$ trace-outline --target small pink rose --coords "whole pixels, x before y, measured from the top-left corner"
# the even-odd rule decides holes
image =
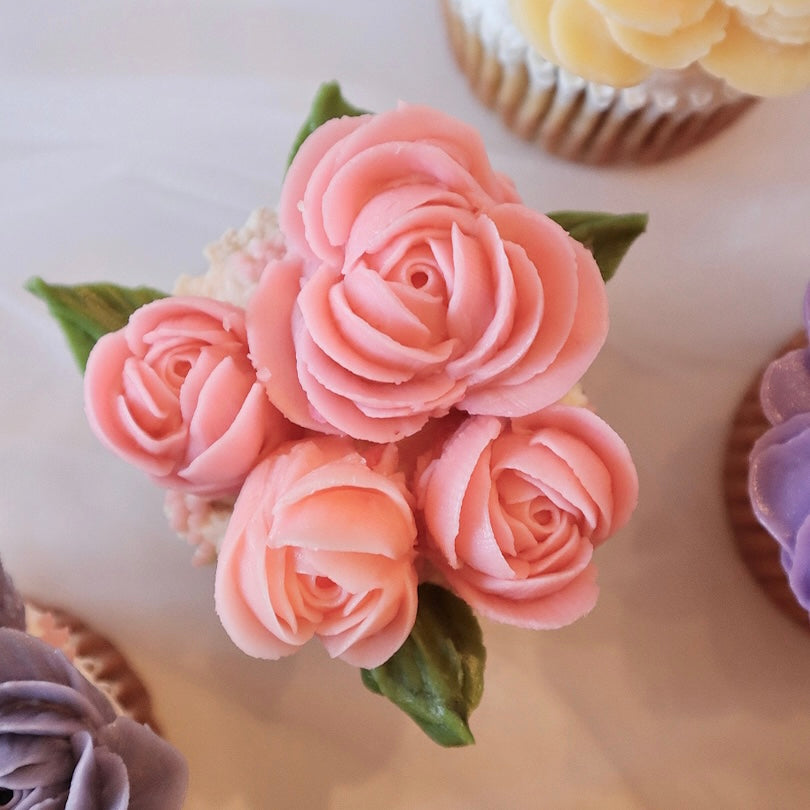
[[[601,348],[608,327],[604,284],[592,255],[553,221],[521,204],[512,184],[492,170],[479,136],[468,126],[432,109],[403,105],[387,114],[330,120],[306,139],[290,168],[281,195],[279,221],[288,245],[288,256],[268,266],[248,307],[248,336],[253,360],[271,399],[289,419],[307,428],[379,442],[393,441],[418,432],[430,418],[446,415],[451,408],[500,416],[524,416],[556,401],[578,380]]]
[[[163,486],[199,495],[214,496],[235,492],[261,456],[292,435],[293,428],[270,403],[248,358],[243,309],[204,297],[169,297],[147,304],[132,314],[126,327],[102,337],[92,349],[85,372],[85,406],[90,426],[104,444],[144,471]]]
[[[438,458],[430,462],[416,483],[416,494],[427,525],[427,553],[457,594],[481,614],[500,621],[534,629],[556,628],[570,623],[588,612],[596,602],[595,570],[591,560],[593,549],[627,521],[637,501],[637,476],[627,448],[614,431],[588,409],[558,405],[510,423],[494,417],[474,417],[467,420],[447,442]]]
[[[373,447],[367,458],[358,453],[350,440],[322,436],[285,445],[258,465],[247,479],[239,495],[218,557],[215,592],[216,608],[225,629],[239,648],[257,658],[275,659],[291,654],[316,635],[332,657],[339,657],[353,665],[370,668],[385,662],[402,645],[414,625],[417,603],[417,580],[414,566],[416,527],[403,475],[398,473],[395,447]]]

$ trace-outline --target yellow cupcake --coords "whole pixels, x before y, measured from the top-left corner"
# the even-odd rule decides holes
[[[810,86],[810,0],[443,0],[455,54],[478,94],[501,113],[506,122],[522,136],[535,140],[556,154],[584,162],[652,161],[676,154],[709,137],[732,121],[758,97],[784,95]]]

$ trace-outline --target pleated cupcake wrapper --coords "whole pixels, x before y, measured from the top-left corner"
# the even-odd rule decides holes
[[[757,99],[740,93],[696,67],[678,71],[658,71],[640,85],[619,89],[591,82],[558,67],[536,55],[509,22],[488,15],[480,1],[442,0],[452,51],[475,93],[486,105],[498,111],[505,123],[522,138],[536,142],[549,152],[580,163],[606,164],[627,162],[648,163],[672,157],[709,138],[736,120]]]
[[[780,547],[776,540],[761,526],[751,508],[748,491],[749,456],[754,443],[771,426],[761,409],[759,391],[764,368],[747,389],[733,420],[726,447],[723,475],[724,492],[728,515],[738,550],[744,562],[767,596],[779,609],[805,629],[810,631],[810,619],[807,612],[796,601],[780,561]],[[778,357],[790,351],[807,345],[805,331],[800,331],[773,356]]]
[[[127,716],[140,723],[147,724],[155,733],[161,734],[154,717],[151,699],[144,685],[127,660],[110,641],[70,614],[61,610],[42,606],[26,601],[26,628],[28,633],[41,639],[61,650],[81,673],[107,696],[118,714]]]

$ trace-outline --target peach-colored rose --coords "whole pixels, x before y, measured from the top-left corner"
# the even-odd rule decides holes
[[[414,567],[416,532],[414,517],[402,474],[396,472],[396,449],[392,446],[373,448],[367,458],[358,453],[350,439],[319,437],[285,445],[262,462],[248,477],[236,501],[217,562],[215,597],[217,613],[230,637],[243,651],[258,658],[275,659],[291,654],[316,635],[332,657],[339,657],[355,666],[372,668],[386,661],[404,643],[416,619],[417,579]]]
[[[427,524],[427,553],[455,591],[481,614],[503,622],[535,629],[555,628],[568,624],[588,612],[596,602],[595,570],[591,560],[593,549],[627,521],[637,501],[637,478],[628,450],[616,433],[592,412],[584,408],[557,405],[526,418],[511,421],[479,416],[468,419],[455,433],[417,481],[416,494]]]
[[[168,297],[148,304],[133,312],[126,327],[103,336],[92,349],[85,372],[85,407],[90,425],[101,441],[125,459],[148,473],[160,485],[199,495],[214,496],[235,492],[261,456],[292,435],[293,428],[270,403],[248,359],[243,309],[204,297]]]
[[[382,115],[335,119],[321,126],[304,142],[289,170],[281,195],[279,219],[289,250],[287,257],[268,266],[248,307],[247,323],[251,356],[272,401],[292,421],[307,428],[379,442],[393,441],[417,432],[429,418],[443,416],[452,408],[502,416],[522,416],[558,400],[581,376],[601,348],[608,327],[604,285],[592,255],[553,221],[521,204],[512,184],[491,169],[478,133],[466,125],[430,108],[403,105]]]

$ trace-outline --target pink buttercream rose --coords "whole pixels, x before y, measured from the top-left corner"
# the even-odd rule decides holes
[[[525,418],[510,421],[480,416],[467,419],[416,481],[416,492],[427,526],[426,552],[452,588],[478,612],[499,621],[535,629],[555,628],[568,624],[588,612],[596,602],[595,570],[591,560],[593,549],[627,521],[637,501],[637,477],[628,450],[618,435],[592,412],[584,408],[557,405]]]
[[[600,350],[608,328],[605,288],[593,256],[549,218],[522,205],[511,182],[492,170],[479,136],[471,127],[429,108],[403,105],[385,114],[330,120],[307,138],[290,167],[281,195],[278,220],[287,240],[288,256],[268,266],[248,307],[248,335],[252,358],[271,399],[289,419],[307,428],[379,442],[394,441],[418,431],[432,417],[444,416],[451,408],[500,416],[524,416],[558,400],[581,376]]]
[[[125,328],[103,336],[92,349],[85,372],[85,406],[90,426],[103,443],[166,487],[198,495],[215,496],[235,492],[261,456],[292,435],[293,428],[270,403],[248,358],[243,309],[204,297],[168,297],[148,304],[133,312]]]
[[[403,475],[396,471],[397,456],[394,446],[373,448],[366,458],[357,451],[350,439],[319,437],[283,446],[252,471],[238,496],[217,561],[215,596],[217,613],[230,637],[245,652],[258,658],[275,659],[291,654],[316,635],[331,655],[360,667],[374,667],[386,661],[402,645],[414,625],[417,603],[417,579],[414,567],[416,532],[414,517]]]

